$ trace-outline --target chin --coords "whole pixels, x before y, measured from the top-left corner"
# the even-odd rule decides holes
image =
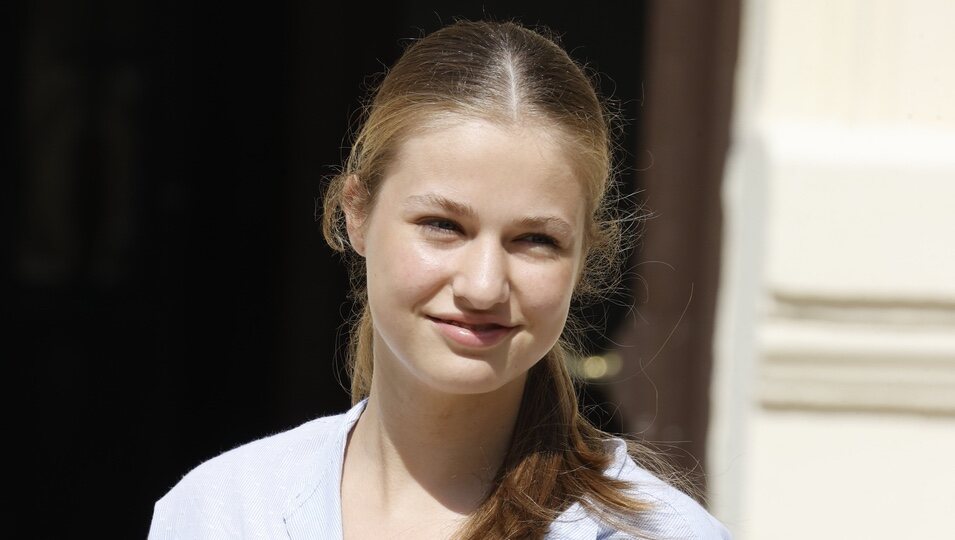
[[[441,393],[461,395],[475,395],[492,393],[522,378],[522,374],[515,376],[497,372],[489,364],[479,361],[469,360],[468,363],[472,366],[463,366],[456,370],[437,373],[433,372],[424,374],[419,374],[419,378],[429,387]]]

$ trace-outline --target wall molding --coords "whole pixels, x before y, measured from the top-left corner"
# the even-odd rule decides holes
[[[774,314],[765,320],[759,333],[761,359],[758,369],[757,397],[761,405],[770,408],[897,412],[955,416],[955,323],[955,311],[928,305],[922,312],[917,306],[906,305],[897,312],[896,308],[855,302],[840,307],[839,303],[830,301],[813,307],[778,302]],[[826,316],[808,319],[807,314]],[[804,315],[799,318],[791,317],[795,312]]]

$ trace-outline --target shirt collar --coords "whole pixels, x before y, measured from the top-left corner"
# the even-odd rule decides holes
[[[299,489],[294,490],[295,495],[287,502],[283,516],[289,538],[293,540],[302,539],[321,539],[338,540],[343,537],[341,518],[341,479],[345,448],[348,435],[364,409],[367,400],[362,400],[340,417],[340,424],[334,436],[316,452],[310,466],[303,475]]]
[[[348,435],[363,411],[367,402],[367,398],[355,405],[341,417],[341,423],[334,437],[318,451],[310,469],[303,474],[302,483],[288,502],[283,517],[290,540],[307,539],[317,539],[340,540],[343,536],[341,520],[341,479],[345,448]],[[552,540],[596,538],[600,527],[579,503],[574,503],[552,523],[546,538]]]

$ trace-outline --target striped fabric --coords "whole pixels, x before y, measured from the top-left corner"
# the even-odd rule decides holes
[[[316,419],[293,429],[240,446],[202,464],[187,474],[178,484],[156,503],[149,533],[149,540],[174,539],[341,539],[340,479],[347,435],[363,410],[365,402],[361,402],[344,414]],[[607,474],[634,482],[637,487],[636,496],[655,503],[653,511],[634,517],[634,524],[653,538],[678,539],[730,539],[726,529],[693,500],[636,465],[628,455],[623,441],[614,438],[616,461]],[[547,538],[551,540],[592,539],[618,540],[631,537],[608,528],[575,503],[552,524]]]

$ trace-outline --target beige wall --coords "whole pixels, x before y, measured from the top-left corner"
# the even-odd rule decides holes
[[[747,0],[744,9],[734,116],[734,136],[724,184],[725,240],[717,335],[710,464],[712,508],[741,539],[955,537],[951,514],[955,506],[955,253],[955,3],[947,0],[766,0]]]

